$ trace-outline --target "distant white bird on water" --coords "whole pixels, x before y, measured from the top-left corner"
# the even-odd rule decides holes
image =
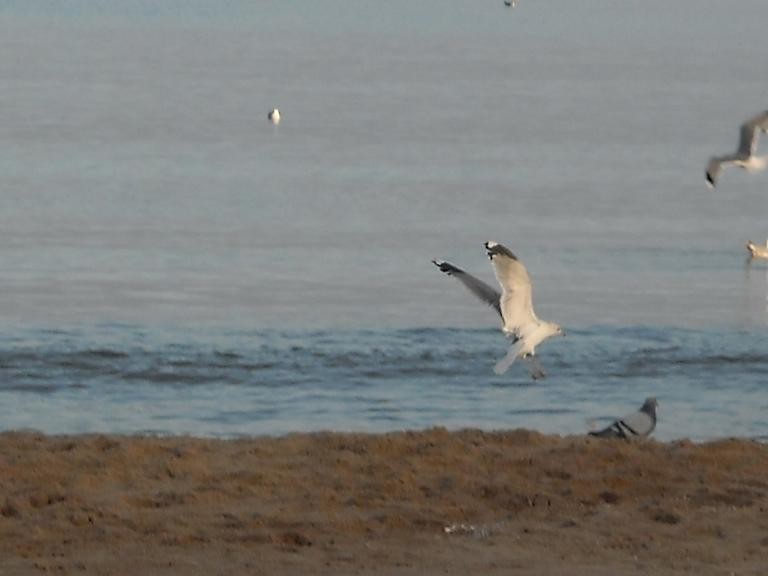
[[[514,8],[517,4],[517,0],[504,0],[504,2],[505,6]]]
[[[280,113],[278,108],[274,108],[268,113],[268,118],[272,123],[276,125],[280,123]]]
[[[505,373],[519,356],[529,361],[529,370],[533,379],[544,378],[545,374],[541,368],[535,355],[535,347],[551,336],[564,335],[564,331],[556,324],[539,320],[533,311],[530,279],[525,267],[510,250],[494,241],[485,242],[486,250],[501,288],[501,292],[475,277],[447,262],[435,260],[432,261],[441,271],[456,278],[478,298],[494,308],[502,318],[502,331],[513,343],[506,356],[495,365],[494,370],[499,375]]]
[[[765,246],[758,245],[749,240],[746,245],[751,257],[756,258],[768,259],[768,239]]]
[[[737,166],[752,172],[763,170],[768,163],[768,156],[756,156],[756,151],[760,132],[768,132],[768,110],[751,118],[741,125],[739,143],[736,153],[717,157],[712,157],[709,161],[706,171],[706,178],[708,186],[712,188],[716,187],[718,176],[723,167]]]
[[[639,438],[644,438],[650,435],[655,428],[657,419],[656,414],[656,409],[658,406],[657,398],[649,397],[645,401],[641,408],[637,411],[615,421],[605,429],[598,431],[589,432],[589,435],[604,438],[622,438],[626,439]]]

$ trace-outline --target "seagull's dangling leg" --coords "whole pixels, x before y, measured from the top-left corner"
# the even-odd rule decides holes
[[[536,355],[534,354],[529,354],[524,357],[528,360],[528,369],[530,373],[533,380],[538,380],[547,377],[541,366]]]

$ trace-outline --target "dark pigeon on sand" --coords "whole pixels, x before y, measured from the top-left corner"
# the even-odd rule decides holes
[[[603,430],[589,432],[589,435],[602,438],[621,438],[625,439],[642,438],[646,438],[652,433],[655,428],[657,419],[656,413],[656,409],[658,405],[656,398],[650,397],[645,400],[640,410],[615,421]]]

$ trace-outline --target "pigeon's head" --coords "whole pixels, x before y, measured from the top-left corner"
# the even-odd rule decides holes
[[[654,397],[648,397],[645,401],[640,411],[650,414],[655,415],[658,404],[658,400]]]

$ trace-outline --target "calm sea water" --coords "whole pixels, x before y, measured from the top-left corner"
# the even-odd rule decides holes
[[[328,429],[377,431],[428,426],[528,427],[549,432],[578,433],[633,409],[651,394],[661,402],[658,438],[768,437],[768,266],[745,260],[744,242],[768,237],[768,177],[727,170],[716,193],[703,186],[706,158],[735,147],[739,122],[766,106],[767,83],[758,63],[768,61],[764,30],[768,6],[763,0],[739,0],[739,10],[716,0],[622,2],[521,1],[513,11],[496,2],[441,1],[201,2],[8,1],[0,9],[0,428],[33,427],[49,432],[113,431],[233,435]],[[506,350],[495,317],[428,262],[441,257],[493,281],[481,244],[490,238],[505,243],[521,257],[533,278],[536,313],[563,325],[569,334],[540,348],[548,379],[533,386],[521,366],[498,378],[490,368]],[[265,115],[278,105],[284,121],[272,127]]]

